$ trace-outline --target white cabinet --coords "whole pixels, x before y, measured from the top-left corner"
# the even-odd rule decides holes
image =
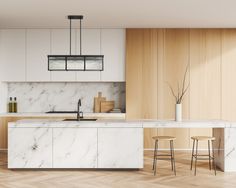
[[[25,81],[25,67],[26,41],[26,31],[23,29],[4,29],[0,31],[0,80],[3,81]]]
[[[27,31],[26,46],[26,63],[27,81],[50,81],[50,73],[48,70],[48,64],[47,57],[50,53],[50,29],[28,29]]]
[[[97,128],[55,128],[53,131],[53,167],[56,168],[96,168],[97,166]]]
[[[101,81],[125,81],[125,30],[123,29],[102,29],[101,32],[101,52],[104,56],[104,71],[101,72]]]
[[[101,33],[100,29],[82,29],[82,55],[100,55],[101,53],[101,36],[100,38]],[[78,71],[77,74],[77,81],[100,81],[101,73],[100,71]],[[77,55],[81,54],[80,53],[80,30],[77,30]]]
[[[51,32],[51,55],[69,55],[70,44],[69,31],[68,29],[52,29]],[[51,71],[51,81],[76,81],[76,73],[78,72],[72,71]],[[72,31],[72,36],[71,51],[72,55],[75,54],[76,44],[76,31],[74,28]]]
[[[44,122],[42,124],[38,122],[31,125],[27,120],[27,124],[21,123],[16,125],[16,123],[9,123],[8,130],[8,167],[11,168],[136,168],[134,169],[143,168],[143,129],[140,124],[112,123],[106,123],[105,128],[103,123],[81,123],[81,125],[73,127],[68,127],[70,124],[61,127],[62,123],[57,128],[56,121],[50,129]]]
[[[8,128],[8,168],[52,168],[52,129],[50,128]]]
[[[37,82],[46,81],[92,81],[96,82],[101,81],[115,81],[113,82],[125,81],[125,29],[82,29],[82,54],[87,55],[104,55],[104,71],[52,71],[48,71],[48,62],[47,55],[58,55],[69,54],[69,29],[4,29],[0,31],[0,81],[33,81]],[[72,29],[72,54],[80,54],[80,29]]]
[[[98,131],[98,168],[143,168],[143,128],[99,128]]]

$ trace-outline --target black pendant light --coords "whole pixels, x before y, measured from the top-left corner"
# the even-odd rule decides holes
[[[48,55],[48,70],[51,71],[103,71],[104,67],[103,62],[104,56],[102,55],[82,55],[82,26],[81,28],[83,16],[81,15],[69,15],[68,18],[70,21],[70,44],[69,55]],[[71,52],[71,38],[72,24],[72,20],[76,20],[74,19],[80,20],[80,55],[72,55]]]

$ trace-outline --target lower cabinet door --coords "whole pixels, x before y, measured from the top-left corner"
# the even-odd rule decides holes
[[[143,128],[98,128],[98,168],[143,168]]]
[[[8,128],[8,168],[51,168],[52,166],[52,129],[50,128]]]
[[[53,168],[97,168],[97,128],[54,128],[53,131]]]

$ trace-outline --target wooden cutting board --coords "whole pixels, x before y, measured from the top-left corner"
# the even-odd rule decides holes
[[[101,113],[105,113],[110,111],[114,108],[115,104],[115,101],[101,101]]]
[[[98,92],[98,97],[94,97],[94,112],[97,113],[101,112],[101,101],[106,101],[106,98],[104,97],[102,97],[102,92]]]

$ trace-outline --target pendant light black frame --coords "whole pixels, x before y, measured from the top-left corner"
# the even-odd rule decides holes
[[[48,71],[103,71],[104,69],[104,55],[82,55],[82,23],[83,16],[81,15],[69,15],[68,18],[70,21],[70,44],[69,55],[48,55]],[[80,55],[71,55],[71,51],[72,27],[72,20],[74,19],[79,19],[80,21]],[[68,60],[72,60],[76,61],[77,60],[81,62],[83,62],[83,68],[68,68]],[[50,63],[55,63],[55,61],[63,61],[57,63],[63,63],[64,67],[65,68],[58,68],[58,69],[50,67]],[[89,62],[87,61],[91,61],[91,60],[95,62],[98,60],[100,65],[98,69],[94,68],[88,68]]]

